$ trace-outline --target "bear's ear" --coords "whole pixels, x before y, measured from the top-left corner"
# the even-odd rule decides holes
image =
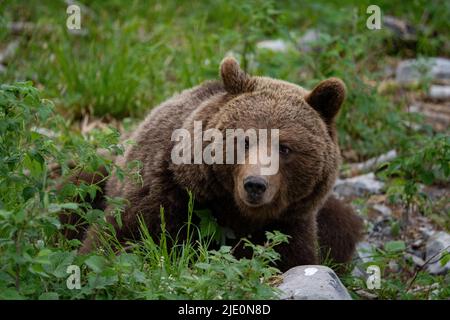
[[[220,75],[224,85],[226,91],[233,94],[236,94],[248,91],[248,86],[250,77],[241,69],[237,61],[232,57],[227,57],[222,60],[220,67]]]
[[[330,78],[319,83],[305,98],[306,102],[320,114],[326,123],[332,122],[339,110],[345,98],[346,93],[346,89],[345,85],[341,79],[335,78]]]

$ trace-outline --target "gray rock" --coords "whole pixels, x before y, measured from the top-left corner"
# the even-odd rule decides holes
[[[32,127],[31,130],[42,135],[46,136],[50,138],[54,138],[60,136],[55,132],[46,128],[38,127]]]
[[[383,67],[382,75],[383,74],[385,78],[391,78],[395,77],[395,71],[396,71],[394,67],[389,65],[387,65]],[[382,85],[381,83],[380,85]]]
[[[382,235],[386,237],[388,237],[392,235],[392,227],[390,226],[385,226],[382,230]]]
[[[398,272],[400,271],[400,267],[398,263],[396,261],[392,260],[390,260],[388,264],[388,266],[391,272]]]
[[[425,263],[425,261],[421,258],[418,256],[414,254],[406,253],[405,256],[406,258],[410,258],[415,265],[419,267],[422,267]]]
[[[387,15],[383,15],[382,19],[383,21],[383,27],[385,27],[394,35],[400,39],[406,41],[417,41],[416,31],[414,27],[407,22],[398,18],[391,16]]]
[[[354,255],[355,266],[352,272],[352,276],[359,278],[367,279],[368,276],[367,271],[367,267],[369,263],[373,261],[374,250],[375,246],[365,241],[357,244],[356,249]]]
[[[406,84],[416,82],[425,77],[433,80],[444,81],[450,81],[450,60],[443,58],[429,58],[425,59],[411,59],[405,60],[399,63],[397,67],[396,74],[396,81],[402,84]]]
[[[428,94],[431,99],[438,100],[449,100],[450,98],[450,86],[435,85],[431,85],[429,90],[429,94]]]
[[[432,274],[443,274],[447,273],[450,269],[450,261],[442,267],[440,261],[440,260],[445,252],[450,253],[450,234],[443,231],[441,231],[433,234],[428,240],[426,246],[426,262],[428,260],[427,271]]]
[[[30,22],[12,22],[8,24],[7,29],[14,35],[18,35],[24,33],[29,33],[33,32],[37,28],[35,24]]]
[[[346,197],[351,196],[362,196],[368,194],[377,194],[381,193],[384,183],[376,179],[374,173],[372,172],[367,174],[354,177],[346,179],[337,179],[337,180],[334,186],[334,190],[338,195]]]
[[[9,59],[14,56],[20,44],[18,40],[17,40],[10,42],[3,51],[0,52],[0,64],[3,64],[9,60],[7,59]]]
[[[421,111],[421,106],[417,104],[412,104],[414,105],[410,105],[408,108],[408,112],[413,113],[417,113]]]
[[[372,208],[383,215],[383,217],[387,218],[391,217],[392,213],[392,210],[387,206],[383,204],[374,204]]]
[[[358,266],[355,266],[352,271],[351,274],[354,278],[363,278],[365,279],[367,277],[367,273],[362,271],[362,268]]]
[[[256,44],[257,49],[265,49],[270,50],[276,52],[285,52],[287,51],[289,46],[287,42],[281,39],[277,39],[273,40],[267,40],[261,41]]]
[[[416,249],[421,247],[424,241],[422,239],[418,239],[412,243],[411,246],[412,248]]]
[[[428,238],[432,236],[436,232],[429,226],[421,226],[420,228],[419,226],[419,231],[420,231],[423,237]]]
[[[364,264],[372,261],[373,252],[374,248],[369,242],[359,242],[356,247],[356,251],[355,253],[357,260],[358,260]]]
[[[337,276],[334,271],[327,267],[319,265],[306,265],[292,268],[283,274],[283,282],[277,287],[282,291],[280,299],[285,300],[351,300],[352,298]]]

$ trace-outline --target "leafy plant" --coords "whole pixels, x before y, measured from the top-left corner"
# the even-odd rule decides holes
[[[423,185],[430,185],[437,181],[445,181],[450,175],[450,139],[447,135],[437,134],[436,136],[428,138],[420,137],[420,141],[414,140],[410,141],[405,149],[405,154],[393,160],[382,167],[381,175],[386,178],[392,178],[388,187],[387,192],[392,201],[400,201],[405,207],[403,221],[405,225],[408,220],[408,214],[416,207],[424,209],[428,202],[426,194],[421,191]]]
[[[287,237],[278,232],[267,233],[267,242],[263,245],[256,245],[244,239],[244,244],[253,251],[253,259],[235,259],[232,247],[223,246],[218,250],[210,250],[209,246],[219,230],[210,216],[203,212],[203,223],[198,227],[193,225],[194,202],[191,194],[186,220],[187,238],[183,241],[170,236],[165,229],[164,211],[161,207],[161,220],[162,232],[158,243],[149,233],[145,224],[141,221],[142,240],[125,249],[112,234],[105,236],[102,250],[85,256],[77,255],[76,250],[81,243],[77,240],[68,241],[61,233],[64,227],[57,216],[67,211],[79,214],[80,221],[110,228],[104,221],[104,211],[93,209],[85,199],[89,196],[93,199],[99,190],[98,185],[85,183],[78,184],[70,183],[66,178],[76,176],[81,170],[95,172],[102,166],[110,172],[137,178],[134,165],[131,171],[114,166],[112,161],[97,154],[97,148],[109,150],[112,155],[121,154],[124,148],[118,143],[118,133],[111,129],[93,132],[86,137],[67,131],[67,127],[62,117],[55,115],[53,104],[40,98],[39,92],[28,83],[0,86],[0,299],[38,298],[43,299],[78,299],[85,298],[108,299],[116,298],[157,299],[183,298],[188,299],[263,299],[276,297],[276,290],[269,285],[269,279],[280,271],[270,265],[280,258],[274,249],[277,245],[287,241]],[[78,266],[80,270],[81,288],[72,290],[67,287],[68,266]],[[110,203],[120,209],[124,202],[119,199],[109,199]],[[56,174],[48,168],[56,165],[60,173]],[[57,187],[61,180],[65,182],[62,188]]]
[[[354,272],[349,272],[342,277],[343,282],[350,290],[355,299],[371,297],[371,299],[399,299],[403,300],[410,299],[446,299],[450,295],[448,275],[431,275],[422,268],[417,269],[413,261],[406,254],[407,250],[405,242],[401,240],[387,241],[382,248],[377,248],[373,247],[369,250],[364,252],[365,256],[364,261],[356,260],[354,262],[355,269],[349,270],[360,270],[361,276],[355,275]],[[366,282],[369,275],[363,273],[370,267],[368,266],[377,266],[380,270],[380,288],[369,289]]]
[[[53,113],[53,104],[49,101],[41,99],[37,90],[28,83],[18,83],[14,85],[0,85],[0,252],[1,269],[0,286],[5,288],[4,297],[35,296],[49,285],[49,274],[44,270],[50,266],[53,255],[64,254],[56,246],[65,247],[67,251],[64,257],[64,262],[73,259],[75,255],[69,251],[77,245],[77,241],[67,241],[61,237],[60,231],[63,227],[57,214],[67,211],[77,212],[82,215],[92,212],[90,205],[86,203],[75,203],[74,199],[83,199],[89,194],[94,197],[99,188],[94,185],[75,185],[68,182],[59,192],[56,188],[58,181],[52,168],[59,168],[60,176],[68,176],[81,169],[96,171],[100,165],[109,169],[113,167],[112,162],[97,155],[96,148],[101,147],[119,152],[122,150],[115,139],[119,136],[110,131],[103,134],[97,133],[97,141],[93,143],[79,136],[75,139],[73,133],[68,133],[65,121]],[[69,165],[74,159],[78,165],[73,168]]]

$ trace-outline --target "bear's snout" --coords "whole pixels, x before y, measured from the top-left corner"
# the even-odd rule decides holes
[[[238,199],[247,207],[261,207],[272,203],[276,194],[277,194],[279,188],[279,184],[277,181],[280,179],[276,175],[272,176],[261,175],[255,172],[255,167],[247,167],[243,166],[236,180],[237,184]]]
[[[260,202],[261,199],[268,186],[268,182],[267,181],[264,177],[258,176],[250,176],[245,178],[243,182],[245,191],[247,192],[248,200],[252,203],[256,203]]]

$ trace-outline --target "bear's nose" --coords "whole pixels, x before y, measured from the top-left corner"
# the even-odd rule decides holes
[[[256,176],[250,176],[244,179],[244,188],[247,192],[247,193],[253,197],[259,196],[265,192],[267,188],[267,182],[264,178]]]

